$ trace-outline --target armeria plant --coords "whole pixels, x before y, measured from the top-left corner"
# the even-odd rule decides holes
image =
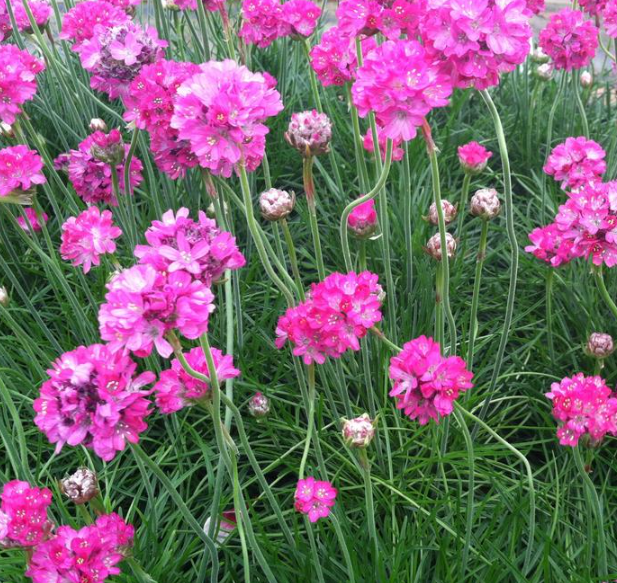
[[[617,263],[617,142],[613,68],[617,55],[606,39],[617,39],[617,0],[587,1],[551,14],[536,35],[542,0],[342,0],[335,5],[307,0],[70,0],[1,0],[0,5],[0,442],[0,581],[46,583],[276,581],[583,582],[617,580],[616,462],[611,450],[617,427],[613,330],[617,316],[612,269]]]

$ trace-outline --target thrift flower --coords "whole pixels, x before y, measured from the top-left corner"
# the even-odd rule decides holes
[[[290,145],[300,152],[302,156],[306,157],[315,156],[328,153],[332,134],[332,126],[330,120],[326,114],[313,110],[293,114],[286,133],[285,138]]]
[[[375,203],[374,199],[370,199],[354,208],[347,218],[348,226],[355,236],[359,238],[367,238],[374,234],[377,229],[377,213],[375,207]]]
[[[283,8],[278,0],[243,0],[242,5],[242,26],[238,34],[247,44],[254,44],[261,48],[265,48],[278,38],[285,36],[289,33],[289,27],[283,20]]]
[[[66,477],[60,481],[60,487],[63,493],[74,503],[78,505],[83,504],[94,498],[99,494],[98,481],[96,473],[88,468],[82,467],[71,475]]]
[[[604,359],[611,355],[615,350],[613,339],[609,334],[603,333],[595,332],[589,335],[587,346],[587,352],[589,355],[599,359]]]
[[[570,261],[574,256],[572,251],[573,245],[572,241],[564,238],[559,228],[556,224],[551,224],[547,226],[534,229],[528,236],[532,244],[525,247],[525,251],[532,254],[537,258],[548,263],[553,267],[557,267]]]
[[[444,219],[445,225],[449,224],[454,221],[457,215],[457,208],[451,203],[448,200],[444,199],[441,202],[442,212]],[[428,220],[432,225],[437,226],[439,222],[438,218],[437,207],[433,201],[429,208]]]
[[[34,209],[30,207],[23,209],[26,217],[20,216],[16,218],[17,222],[22,229],[27,232],[40,232],[42,229],[42,225],[39,221],[39,217]],[[45,213],[41,211],[41,217],[43,224],[47,223],[49,216]]]
[[[107,27],[113,27],[121,25],[128,22],[129,18],[124,10],[107,1],[99,0],[87,0],[78,3],[63,16],[62,27],[60,38],[66,40],[73,41],[72,50],[78,52],[85,41],[89,41],[94,36],[96,27],[100,25]]]
[[[565,142],[556,146],[552,151],[543,169],[546,174],[553,176],[555,180],[561,182],[562,189],[577,189],[591,181],[600,179],[606,169],[605,152],[599,144],[582,136],[576,138],[568,137]]]
[[[292,37],[308,37],[312,35],[316,27],[318,19],[321,15],[321,8],[313,2],[309,0],[289,0],[282,5],[281,19],[287,26]]]
[[[501,206],[497,191],[494,189],[480,189],[475,192],[470,201],[470,211],[473,216],[479,217],[485,220],[489,220],[494,218],[499,214]]]
[[[327,517],[330,513],[338,493],[337,489],[333,487],[331,483],[327,481],[319,481],[312,477],[309,477],[298,481],[294,497],[295,501],[295,509],[299,512],[308,516],[311,523],[315,523],[321,518]]]
[[[248,407],[249,414],[254,417],[259,418],[267,416],[270,411],[270,403],[268,398],[260,392],[256,392],[254,396],[249,400]]]
[[[462,168],[467,173],[471,175],[477,175],[484,171],[490,158],[491,158],[493,154],[478,143],[473,141],[458,147],[458,158]]]
[[[342,435],[344,440],[349,446],[361,448],[366,448],[370,444],[374,437],[375,433],[375,423],[366,412],[360,416],[351,420],[345,419],[343,421]]]
[[[385,162],[387,142],[387,137],[384,135],[383,128],[377,125],[378,142],[381,160]],[[404,157],[405,151],[404,149],[400,147],[402,140],[394,140],[392,146],[392,161],[400,161]],[[369,152],[373,153],[375,149],[374,146],[372,130],[370,128],[363,138],[363,148]]]
[[[270,221],[277,221],[287,217],[293,211],[295,204],[295,193],[272,188],[260,194],[259,201],[261,214],[264,219]]]
[[[13,480],[4,485],[0,499],[0,546],[11,546],[34,547],[40,544],[49,536],[53,526],[48,517],[47,512],[52,500],[52,492],[46,488],[42,489],[30,486],[26,481]]]
[[[37,185],[44,184],[47,180],[42,173],[43,161],[37,152],[24,145],[18,145],[0,149],[0,202],[12,202],[25,205],[31,204]]]
[[[435,233],[429,240],[425,249],[430,256],[441,262],[442,258],[441,239],[440,233]],[[446,250],[447,258],[452,259],[456,251],[457,245],[456,239],[448,232],[445,233],[446,243]]]
[[[28,0],[28,5],[38,29],[44,29],[48,22],[51,15],[51,7],[49,3],[43,0]],[[22,1],[19,0],[12,4],[13,12],[17,26],[19,31],[29,34],[33,34],[33,29],[25,9]]]

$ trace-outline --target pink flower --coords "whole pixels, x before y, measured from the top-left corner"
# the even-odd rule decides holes
[[[603,4],[601,16],[605,31],[608,36],[612,38],[617,38],[617,0],[608,0]]]
[[[38,27],[42,29],[46,26],[51,15],[51,7],[48,2],[41,0],[28,0],[28,5],[32,13],[32,15]],[[32,32],[31,24],[22,2],[19,1],[12,4],[15,20],[17,24],[18,30],[27,33]]]
[[[43,542],[49,535],[53,526],[48,518],[47,511],[52,499],[52,492],[46,488],[41,489],[31,486],[25,481],[13,480],[4,485],[0,499],[0,546],[14,546],[33,547]]]
[[[202,402],[210,396],[210,388],[209,384],[196,379],[185,372],[181,364],[177,359],[173,359],[172,368],[164,371],[160,375],[160,379],[153,388],[156,396],[156,403],[162,413],[167,414],[173,413],[183,408]],[[233,357],[229,355],[224,355],[219,349],[211,348],[214,361],[217,378],[219,382],[239,376],[240,371],[233,366]],[[209,371],[204,353],[200,347],[195,347],[185,354],[186,360],[193,370],[210,378]]]
[[[62,526],[56,531],[55,536],[36,547],[30,560],[26,575],[32,578],[33,583],[67,582],[102,583],[111,576],[119,574],[120,570],[116,565],[124,559],[133,543],[134,528],[116,514],[98,516],[95,523],[76,530],[69,526]]]
[[[265,152],[265,137],[269,130],[264,124],[267,118],[277,114],[284,108],[279,94],[262,74],[252,73],[245,67],[229,59],[221,62],[211,61],[200,66],[201,71],[184,82],[179,88],[171,124],[178,132],[179,139],[188,140],[192,151],[197,157],[201,166],[208,169],[214,174],[229,177],[236,165],[243,161],[250,172],[259,166]]]
[[[6,40],[12,33],[12,25],[10,17],[5,2],[0,2],[0,41]]]
[[[546,54],[552,58],[555,68],[569,70],[588,66],[595,54],[598,44],[598,30],[591,20],[586,20],[582,12],[565,8],[551,16],[547,25],[539,34],[539,44]]]
[[[375,202],[373,198],[355,207],[348,217],[348,225],[355,235],[362,238],[372,235],[377,230],[377,214],[375,208]]]
[[[596,16],[601,14],[607,4],[609,0],[580,0],[578,4],[580,5],[580,9],[591,16]]]
[[[393,382],[393,387],[389,394],[397,400],[397,409],[403,409],[407,416],[418,421],[422,425],[426,424],[431,418],[438,422],[440,417],[449,415],[453,410],[453,404],[460,394],[473,386],[471,380],[474,374],[467,370],[465,361],[457,356],[443,357],[438,343],[424,335],[404,344],[403,350],[390,360],[389,375]]]
[[[570,261],[574,256],[572,252],[573,242],[564,238],[559,228],[555,223],[548,226],[534,229],[528,236],[532,244],[525,247],[526,252],[531,253],[537,258],[548,263],[553,267],[557,267]]]
[[[46,178],[42,173],[43,161],[37,152],[23,145],[19,145],[0,149],[0,201],[3,197],[7,202],[18,202],[22,204],[30,204],[33,191],[37,185],[46,183]]]
[[[290,27],[283,19],[283,8],[278,0],[243,0],[242,5],[242,15],[243,23],[238,35],[248,44],[255,44],[261,48],[265,48],[278,38],[286,36],[290,33]]]
[[[93,265],[98,266],[100,262],[100,255],[115,252],[116,246],[114,239],[118,238],[122,233],[121,229],[113,225],[111,210],[106,210],[101,213],[97,207],[91,206],[77,217],[70,217],[62,226],[62,243],[60,249],[60,253],[63,259],[71,261],[74,266],[82,265],[84,273],[88,273]]]
[[[295,356],[301,356],[307,365],[313,363],[323,364],[327,357],[338,358],[349,349],[356,351],[360,349],[359,341],[373,325],[381,320],[381,298],[382,290],[376,275],[366,271],[359,274],[352,272],[347,274],[333,273],[317,284],[313,284],[305,301],[287,311],[278,321],[276,331],[277,336],[276,344],[279,349],[288,341],[292,344],[292,351]]]
[[[542,13],[545,9],[545,0],[526,0],[526,6],[529,11],[535,15]]]
[[[84,41],[75,50],[79,53],[82,66],[92,74],[90,85],[94,89],[104,92],[112,99],[126,96],[131,82],[139,73],[142,67],[155,62],[164,57],[163,48],[167,46],[167,42],[159,39],[155,28],[151,27],[144,29],[130,21],[111,27],[100,25],[95,27],[91,38]]]
[[[459,161],[464,171],[470,174],[479,174],[486,168],[488,160],[492,157],[493,154],[478,143],[473,141],[458,147],[458,155]]]
[[[18,115],[22,112],[21,105],[27,101],[32,100],[37,90],[36,75],[45,69],[44,64],[25,50],[21,50],[12,44],[0,45],[0,121],[10,125],[14,123]]]
[[[543,169],[545,173],[554,177],[555,181],[560,181],[562,189],[576,189],[593,180],[599,180],[606,169],[606,164],[604,160],[605,152],[599,144],[592,140],[588,140],[583,136],[575,138],[569,136],[564,143],[560,144],[553,149]]]
[[[617,399],[601,377],[597,376],[586,377],[583,373],[579,373],[570,378],[565,378],[559,383],[552,383],[550,392],[545,394],[553,403],[553,415],[561,424],[557,432],[560,444],[575,447],[582,436],[588,434],[592,443],[596,444],[602,440],[607,433],[617,435]]]
[[[22,229],[27,232],[33,231],[34,232],[40,232],[42,229],[42,225],[39,221],[39,217],[34,209],[30,207],[23,209],[26,217],[20,216],[17,218],[17,222]],[[43,224],[47,223],[49,216],[45,213],[41,211],[41,217]]]
[[[72,50],[78,51],[83,43],[91,39],[94,35],[96,27],[100,25],[107,27],[114,27],[128,22],[129,18],[124,10],[116,6],[112,3],[101,0],[87,0],[78,3],[64,15],[62,25],[62,30],[60,34],[60,39],[70,40],[74,42]]]
[[[106,462],[113,459],[118,451],[124,450],[126,442],[137,443],[140,435],[147,427],[145,419],[150,413],[150,402],[146,397],[151,391],[142,390],[143,386],[155,381],[155,375],[149,371],[134,377],[137,366],[129,357],[119,352],[113,352],[108,345],[95,344],[88,346],[81,346],[74,350],[63,354],[47,372],[50,378],[41,386],[39,398],[34,401],[35,423],[51,442],[56,444],[56,454],[67,444],[73,446],[81,444],[91,449]]]
[[[312,477],[309,477],[298,481],[294,497],[295,501],[295,509],[299,512],[308,516],[311,523],[315,523],[321,518],[327,517],[330,513],[338,493],[337,489],[328,481],[319,481]]]
[[[304,37],[308,37],[312,35],[315,29],[318,20],[321,15],[321,8],[309,0],[289,0],[282,5],[282,10],[281,19],[289,28],[289,34],[293,36]]]
[[[383,134],[390,139],[409,141],[416,136],[416,128],[422,124],[425,117],[433,108],[447,105],[452,89],[449,78],[439,72],[434,66],[422,46],[416,41],[401,40],[399,41],[386,41],[368,53],[362,66],[357,70],[357,79],[352,88],[352,97],[361,117],[365,117],[370,111],[374,111],[378,122],[383,128]],[[400,71],[406,71],[405,82],[401,83]]]
[[[338,20],[338,25],[341,33],[348,37],[354,37],[362,35],[369,36],[376,34],[379,30],[380,19],[383,8],[381,4],[375,0],[343,0],[339,5],[336,11],[336,15]]]
[[[164,214],[161,221],[154,221],[145,234],[148,245],[138,245],[134,252],[142,264],[150,264],[160,271],[172,272],[183,270],[191,274],[208,286],[220,279],[226,270],[235,270],[245,265],[246,260],[236,246],[235,239],[231,234],[218,228],[215,221],[209,218],[200,210],[197,223],[188,217],[189,212],[187,208],[181,207],[175,215],[171,209]]]
[[[378,141],[380,152],[380,156],[383,161],[385,161],[386,151],[386,144],[387,138],[384,134],[383,129],[379,126],[377,126]],[[393,142],[392,161],[401,161],[405,153],[404,149],[400,147],[402,140],[396,140]],[[369,127],[369,129],[363,138],[363,146],[366,151],[373,153],[374,151],[374,146],[372,130]]]
[[[99,313],[99,326],[102,339],[108,342],[111,350],[115,351],[123,349],[131,351],[138,357],[147,357],[155,346],[160,355],[166,358],[174,351],[165,337],[165,333],[170,330],[177,330],[189,339],[195,339],[208,330],[209,315],[214,309],[213,301],[214,297],[209,288],[186,272],[181,270],[166,274],[158,271],[150,264],[134,266],[123,271],[112,279],[107,285],[106,303],[101,306]]]
[[[98,203],[102,202],[116,206],[118,203],[113,192],[111,175],[112,171],[111,166],[93,155],[93,150],[97,145],[95,135],[91,135],[80,143],[77,150],[72,150],[63,156],[68,156],[68,171],[69,179],[77,194],[87,203]],[[137,157],[133,156],[130,166],[130,183],[132,190],[141,183],[143,165]],[[120,192],[124,194],[124,162],[115,166],[118,177]],[[124,148],[125,157],[131,147],[125,143]]]

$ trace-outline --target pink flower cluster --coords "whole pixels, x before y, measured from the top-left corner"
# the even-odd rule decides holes
[[[365,117],[371,111],[375,112],[377,122],[382,126],[384,135],[390,139],[407,141],[413,139],[417,133],[416,128],[422,125],[424,118],[433,108],[445,106],[452,91],[452,86],[449,77],[439,72],[421,44],[413,40],[385,41],[368,53],[362,66],[357,70],[357,78],[352,88],[352,97],[361,117]],[[401,82],[401,71],[406,71],[403,82]]]
[[[11,201],[28,203],[28,194],[35,186],[46,182],[46,178],[42,173],[43,161],[37,152],[24,145],[18,145],[0,149],[0,197]]]
[[[26,575],[32,578],[33,583],[62,583],[66,582],[103,583],[108,577],[121,573],[117,564],[124,559],[133,543],[134,528],[113,512],[112,514],[99,516],[95,523],[76,530],[69,526],[58,527],[54,537],[35,547]]]
[[[547,25],[539,34],[539,45],[546,54],[552,58],[555,68],[569,70],[582,68],[589,65],[598,47],[598,29],[591,20],[585,19],[583,12],[565,8],[551,16]]]
[[[43,29],[47,24],[51,15],[51,6],[46,0],[28,0],[28,4],[34,20],[39,29]],[[10,3],[11,5],[18,30],[25,33],[32,33],[33,30],[22,1]],[[0,9],[0,30],[2,30],[3,38],[7,38],[10,34],[12,30],[12,25],[4,0]]]
[[[309,477],[298,481],[294,496],[295,502],[295,509],[299,512],[308,516],[311,523],[315,523],[321,518],[327,517],[330,513],[335,501],[338,491],[330,482],[317,480],[313,477]]]
[[[113,352],[108,345],[95,344],[81,347],[65,353],[53,363],[53,367],[47,371],[50,378],[41,386],[40,395],[34,402],[35,423],[51,442],[56,444],[56,454],[66,444],[73,446],[81,444],[91,449],[106,462],[113,459],[118,451],[124,450],[126,442],[137,443],[139,435],[148,427],[144,419],[150,413],[149,400],[144,398],[152,392],[141,389],[146,385],[153,382],[156,376],[150,372],[145,372],[135,377],[136,365],[129,357],[119,352]]]
[[[34,209],[30,207],[24,208],[25,217],[20,215],[17,219],[18,224],[25,232],[41,232],[43,224],[47,223],[49,217],[46,213],[42,212],[40,217],[43,223],[39,222],[39,217]]]
[[[608,0],[580,0],[578,3],[582,11],[592,16],[596,16],[601,14],[608,2]]]
[[[561,424],[557,431],[560,444],[575,447],[582,436],[588,434],[593,444],[597,443],[603,439],[607,433],[617,436],[617,398],[601,377],[597,376],[586,376],[581,372],[570,378],[565,378],[560,382],[551,384],[551,391],[545,394],[552,401],[553,407],[552,414]]]
[[[115,239],[119,237],[122,233],[121,229],[113,224],[112,212],[108,210],[101,212],[96,206],[92,206],[78,216],[69,218],[62,226],[62,243],[60,249],[60,253],[63,259],[71,261],[74,266],[81,265],[84,273],[88,273],[93,265],[98,266],[100,262],[100,256],[107,253],[114,253],[116,249]]]
[[[21,112],[21,105],[27,101],[32,100],[37,90],[36,75],[45,69],[44,64],[25,50],[21,50],[12,44],[0,45],[0,121],[10,125],[14,123],[17,117]]]
[[[537,15],[545,11],[545,0],[526,0],[526,7],[532,14]]]
[[[582,136],[578,137],[568,137],[564,143],[560,144],[553,149],[543,169],[546,174],[553,176],[555,180],[561,182],[562,189],[577,189],[589,182],[600,180],[606,169],[605,152],[599,144]]]
[[[197,156],[200,165],[213,173],[229,177],[237,164],[244,163],[249,171],[255,170],[260,164],[265,152],[265,137],[269,130],[263,123],[266,119],[279,113],[283,108],[279,93],[273,88],[272,80],[259,73],[253,73],[230,59],[221,62],[211,61],[200,66],[200,71],[182,83],[178,90],[171,126],[178,130],[178,138],[189,142],[192,152]]]
[[[203,382],[187,374],[178,360],[173,358],[171,368],[162,372],[159,380],[154,387],[156,398],[156,403],[163,414],[170,414],[204,400],[209,396],[210,387],[208,383]],[[229,355],[224,355],[219,349],[211,348],[217,377],[219,381],[233,378],[239,375],[240,371],[233,366],[233,357]],[[206,376],[211,377],[203,350],[198,346],[185,353],[185,358],[193,370]]]
[[[62,168],[66,167],[70,181],[78,195],[87,203],[106,203],[114,206],[118,204],[112,188],[111,166],[93,155],[93,150],[97,145],[97,135],[93,134],[89,136],[78,145],[78,150],[71,150],[66,154],[60,155],[56,160],[56,166]],[[133,155],[130,165],[130,184],[132,189],[138,186],[143,179],[141,173],[143,166],[141,161]],[[115,166],[118,177],[120,192],[124,194],[124,162]],[[124,149],[125,155],[129,153],[129,145],[125,144]],[[99,134],[103,132],[95,132]]]
[[[195,339],[208,330],[209,315],[214,309],[213,301],[214,297],[208,286],[192,277],[188,272],[180,270],[169,273],[158,272],[150,263],[134,266],[124,270],[114,277],[107,285],[108,292],[105,297],[106,301],[101,307],[98,315],[101,338],[109,343],[109,348],[113,352],[123,349],[131,351],[138,357],[147,357],[155,346],[160,355],[166,358],[172,354],[173,348],[165,337],[166,332],[177,329],[188,339]]]
[[[255,44],[261,48],[267,47],[276,39],[288,36],[297,37],[309,37],[313,32],[321,13],[321,8],[309,0],[289,0],[281,5],[278,0],[243,0],[242,7],[242,15],[243,23],[238,35],[248,44]]]
[[[112,3],[102,0],[87,0],[78,3],[64,15],[62,25],[62,30],[60,34],[61,39],[73,41],[72,50],[78,52],[85,41],[91,40],[95,34],[95,30],[98,26],[113,27],[121,25],[128,22],[129,18],[123,10]]]
[[[375,203],[374,199],[370,199],[354,208],[348,217],[348,227],[359,237],[367,237],[374,233],[377,227],[377,213],[375,207]]]
[[[548,263],[553,267],[557,267],[569,261],[575,257],[572,251],[573,245],[573,241],[569,239],[565,239],[557,224],[553,223],[546,226],[536,228],[529,234],[529,238],[532,244],[525,247],[525,251],[531,253],[537,258]]]
[[[47,509],[51,503],[52,495],[51,491],[46,488],[41,489],[34,487],[23,481],[13,480],[4,485],[0,499],[0,548],[16,546],[30,547],[38,545],[48,537],[52,529],[52,524],[47,517]]]
[[[313,363],[323,364],[327,357],[338,358],[347,350],[360,350],[359,340],[364,337],[369,329],[381,320],[381,287],[378,283],[378,276],[366,271],[359,274],[352,272],[347,274],[333,273],[317,284],[313,284],[304,302],[290,309],[278,320],[276,346],[280,349],[288,340],[293,346],[293,354],[302,357],[306,365]]]
[[[477,142],[473,141],[462,146],[458,147],[458,159],[464,171],[470,174],[477,174],[482,172],[486,167],[488,161],[492,156],[493,154]]]
[[[467,370],[465,361],[458,356],[442,357],[440,345],[424,335],[404,344],[403,351],[390,359],[389,375],[393,382],[393,387],[389,394],[397,400],[397,408],[403,410],[406,415],[424,425],[431,419],[438,422],[440,417],[449,415],[453,410],[453,403],[461,393],[474,386],[471,381],[473,373]]]
[[[132,81],[129,91],[123,100],[126,108],[124,120],[135,123],[137,128],[147,130],[150,134],[150,144],[157,166],[173,179],[183,176],[187,169],[195,167],[198,163],[197,157],[191,150],[189,140],[179,140],[177,130],[171,127],[175,96],[180,85],[189,78],[200,71],[199,67],[192,63],[177,62],[163,59],[142,68],[138,76]]]
[[[617,38],[617,0],[608,0],[604,5],[602,9],[602,20],[606,34],[612,38]]]
[[[135,250],[135,254],[139,259],[141,264],[150,264],[158,271],[172,273],[182,270],[209,287],[223,276],[225,270],[236,270],[245,265],[246,261],[236,245],[234,237],[228,232],[219,230],[214,220],[208,218],[203,211],[199,211],[199,217],[197,222],[189,218],[189,209],[182,207],[175,214],[171,209],[163,215],[161,221],[154,221],[144,235],[149,245],[138,245]]]

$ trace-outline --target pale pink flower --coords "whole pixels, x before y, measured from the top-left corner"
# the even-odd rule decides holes
[[[321,155],[329,152],[329,146],[332,136],[332,125],[330,120],[326,114],[317,112],[317,110],[311,110],[292,114],[288,129],[285,134],[285,138],[290,145],[296,149],[305,157]]]

